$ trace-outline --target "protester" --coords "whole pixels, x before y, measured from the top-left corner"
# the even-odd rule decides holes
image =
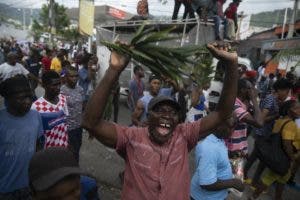
[[[132,110],[132,113],[135,109],[136,104],[137,102],[143,95],[145,87],[144,83],[142,80],[143,77],[144,79],[144,71],[142,67],[138,65],[137,64],[134,68],[134,77],[129,81],[129,85],[128,102],[128,106],[131,112]]]
[[[275,92],[269,95],[264,99],[260,102],[260,107],[262,114],[262,119],[264,126],[261,128],[256,128],[254,129],[255,135],[255,140],[260,140],[268,136],[272,133],[272,129],[274,124],[275,118],[276,120],[279,116],[279,105],[283,103],[288,97],[290,92],[291,86],[291,85],[288,80],[284,79],[279,79],[281,80],[276,81],[273,86]],[[253,150],[250,156],[249,156],[245,165],[244,171],[245,179],[249,178],[248,177],[248,172],[253,163],[256,161],[257,157],[257,150],[256,145],[255,145]],[[245,180],[248,182],[252,182],[252,185],[254,185],[258,182],[259,178],[265,167],[263,163],[261,162],[260,162],[253,177],[253,180]]]
[[[140,98],[136,104],[134,112],[132,114],[132,121],[133,125],[138,126],[145,126],[147,125],[147,121],[148,105],[150,101],[153,97],[155,97],[160,94],[159,93],[161,86],[161,77],[154,74],[151,74],[149,78],[149,92],[142,97],[143,98]]]
[[[231,135],[230,135],[226,141],[226,145],[228,148],[229,158],[247,158],[248,151],[247,132],[247,126],[250,125],[259,128],[263,126],[262,114],[257,101],[257,94],[255,91],[255,89],[249,81],[245,79],[240,79],[238,82],[238,87],[237,98],[236,98],[233,112],[237,117],[238,120]],[[253,117],[248,111],[247,104],[250,104],[246,101],[250,101],[253,106]]]
[[[237,19],[238,19],[237,11],[239,4],[242,0],[233,0],[226,9],[225,12],[225,14],[227,22],[227,35],[231,40],[235,40],[237,29],[238,31],[238,23]]]
[[[0,66],[0,82],[1,82],[9,78],[11,78],[15,76],[16,75],[20,74],[24,75],[28,77],[30,73],[29,71],[20,64],[16,62],[17,58],[17,57],[16,53],[10,52],[7,55],[7,62],[6,62],[1,65]]]
[[[38,84],[39,74],[39,72],[41,68],[40,60],[40,56],[38,50],[32,48],[29,53],[29,57],[25,60],[25,67],[31,74],[35,76],[35,78],[34,80],[30,80],[31,87],[33,91],[37,88]]]
[[[30,198],[28,175],[28,170],[29,162],[35,151],[40,139],[43,135],[43,126],[39,113],[30,109],[32,102],[32,93],[29,82],[24,75],[17,75],[6,80],[0,84],[0,95],[4,97],[7,104],[5,109],[0,110],[0,161],[0,199],[19,200],[29,200]]]
[[[91,83],[92,77],[91,67],[89,67],[90,57],[90,55],[88,54],[84,54],[81,58],[80,64],[81,62],[81,67],[80,67],[78,72],[79,76],[79,79],[78,84],[83,88],[84,94],[84,107],[88,100],[90,95],[89,91],[89,87]]]
[[[214,12],[213,18],[214,22],[214,28],[215,36],[216,40],[221,40],[222,38],[227,39],[231,39],[227,36],[227,22],[224,16],[223,7],[223,6],[226,1],[227,0],[217,0],[216,4],[216,8]],[[224,32],[223,37],[220,36],[220,26],[222,22],[224,25]]]
[[[85,173],[79,168],[78,164],[73,156],[72,152],[65,148],[59,147],[52,147],[36,153],[32,158],[30,162],[29,169],[29,174],[30,188],[33,200],[56,199],[60,199],[65,200],[69,199],[76,200],[99,200],[99,197],[97,193],[97,186],[95,180],[85,176],[81,176]]]
[[[177,20],[179,10],[181,6],[181,4],[184,4],[185,9],[184,12],[183,19],[187,19],[186,18],[189,13],[189,18],[191,19],[195,18],[194,11],[192,8],[191,4],[192,0],[174,0],[174,8],[172,18],[172,20]]]
[[[297,132],[297,126],[294,120],[300,116],[300,104],[293,100],[288,100],[281,105],[279,112],[281,118],[276,121],[273,128],[273,134],[281,134],[283,148],[292,163],[299,159],[300,154],[299,149],[300,142],[299,135]],[[266,169],[262,177],[262,181],[258,185],[252,197],[252,199],[258,198],[260,194],[274,183],[276,183],[275,192],[275,199],[282,199],[282,194],[284,189],[284,185],[286,184],[289,179],[291,175],[290,171],[285,175],[281,176],[269,169]]]
[[[191,107],[188,112],[187,112],[185,121],[187,122],[191,122],[196,121],[201,118],[207,115],[208,107],[206,107],[205,102],[206,101],[202,88],[198,86],[194,86],[194,87],[191,92]]]
[[[69,113],[67,117],[68,135],[68,140],[69,146],[74,155],[78,163],[79,161],[79,155],[80,149],[82,142],[82,133],[83,131],[80,125],[81,125],[83,105],[84,95],[83,89],[78,85],[77,86],[78,77],[78,73],[76,69],[72,67],[70,67],[66,69],[66,83],[61,87],[60,92],[60,93],[66,97],[66,101]]]
[[[43,72],[49,71],[50,69],[52,57],[52,51],[50,49],[46,48],[45,50],[45,54],[42,58],[41,62],[42,64],[42,68]]]
[[[64,52],[62,49],[58,51],[57,55],[53,58],[52,57],[50,69],[55,71],[59,74],[61,73],[62,69],[62,63],[65,59],[64,56]]]
[[[171,98],[163,96],[159,96],[152,99],[148,106],[148,116],[149,126],[145,127],[127,127],[105,121],[101,118],[110,92],[113,85],[118,79],[120,74],[126,67],[129,61],[129,58],[112,51],[110,65],[103,78],[88,103],[86,108],[82,126],[86,129],[101,142],[110,147],[116,148],[117,152],[125,159],[125,171],[123,188],[122,193],[122,199],[176,199],[180,200],[189,198],[189,187],[188,153],[196,144],[200,137],[205,137],[213,129],[230,116],[233,106],[236,92],[237,78],[237,55],[234,53],[229,53],[223,50],[219,50],[212,45],[208,45],[209,50],[213,53],[214,56],[226,63],[226,69],[224,85],[219,104],[216,111],[211,113],[207,116],[195,122],[178,124],[179,117],[178,113],[180,109],[179,104]]]
[[[49,70],[51,71],[45,72],[42,76],[42,85],[45,90],[44,96],[41,97],[35,101],[32,105],[32,109],[37,110],[41,115],[44,127],[44,133],[46,138],[45,147],[46,148],[54,146],[58,146],[67,147],[68,145],[68,132],[67,128],[66,119],[65,119],[69,114],[67,106],[66,97],[60,93],[61,82],[60,81],[60,76],[55,71]]]
[[[231,117],[218,126],[215,131],[204,139],[199,142],[196,147],[195,153],[196,169],[191,181],[191,187],[190,191],[191,195],[191,200],[217,200],[226,199],[228,195],[228,188],[234,188],[240,191],[244,191],[244,186],[241,180],[233,177],[232,170],[229,160],[226,146],[223,139],[227,139],[230,135],[232,130],[235,125],[235,121],[234,117]]]

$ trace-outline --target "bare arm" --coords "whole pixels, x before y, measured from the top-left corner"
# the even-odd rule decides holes
[[[193,107],[197,105],[199,103],[200,95],[202,95],[199,88],[197,88],[199,87],[195,88],[192,90],[191,97],[191,106]]]
[[[237,82],[238,78],[237,67],[237,53],[230,53],[223,50],[219,50],[214,47],[210,45],[208,47],[212,54],[221,61],[224,62],[225,67],[225,76],[224,81],[223,88],[218,105],[216,111],[211,112],[211,113],[202,119],[200,131],[199,135],[203,136],[215,128],[223,121],[230,117],[233,109],[233,107],[237,92]]]
[[[257,101],[257,93],[254,88],[251,88],[250,92],[249,96],[250,94],[251,101],[253,105],[254,111],[254,116],[252,117],[253,116],[249,114],[244,117],[241,121],[254,126],[258,128],[261,128],[264,124],[263,116],[260,108]]]
[[[141,118],[144,111],[144,106],[142,102],[142,101],[139,100],[136,105],[131,117],[132,117],[132,123],[136,126],[141,126],[139,127],[145,126],[145,124],[141,122]]]
[[[244,186],[241,180],[237,179],[229,179],[227,180],[218,180],[214,183],[210,185],[201,185],[202,188],[209,191],[216,191],[225,189],[230,188],[234,188],[240,191],[242,191],[244,190]]]
[[[118,79],[120,74],[128,64],[129,60],[127,57],[120,55],[115,52],[112,52],[110,61],[110,65],[105,74],[103,78],[99,84],[96,88],[94,93],[88,102],[85,110],[83,118],[82,127],[88,130],[90,134],[94,136],[101,142],[106,145],[111,147],[115,147],[117,140],[117,133],[113,123],[104,121],[102,117],[109,95],[115,83]]]
[[[283,148],[286,153],[291,160],[294,161],[295,157],[293,151],[293,149],[292,140],[287,140],[283,139],[282,142],[283,140]]]

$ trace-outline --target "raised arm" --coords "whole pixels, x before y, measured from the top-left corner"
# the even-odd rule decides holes
[[[117,133],[113,123],[105,121],[102,118],[106,103],[116,81],[118,81],[119,76],[125,68],[129,62],[129,58],[122,55],[115,53],[117,52],[112,52],[111,55],[109,68],[107,70],[103,78],[100,82],[92,96],[88,102],[85,110],[82,123],[82,127],[88,130],[90,134],[94,136],[102,143],[106,145],[111,147],[115,147],[117,140]]]
[[[237,82],[238,78],[237,65],[237,60],[238,58],[236,53],[231,53],[226,51],[226,49],[218,49],[212,45],[208,45],[208,48],[213,55],[222,62],[224,63],[225,69],[225,75],[223,87],[218,105],[217,106],[216,111],[211,112],[211,113],[202,119],[200,131],[199,135],[203,136],[211,131],[219,125],[223,121],[230,117],[233,110],[234,103],[237,93]]]

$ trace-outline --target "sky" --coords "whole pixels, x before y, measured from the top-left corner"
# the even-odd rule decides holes
[[[238,11],[239,12],[243,11],[246,14],[250,14],[257,13],[265,11],[271,11],[273,10],[287,8],[287,7],[292,8],[295,0],[243,0],[240,4]],[[134,14],[136,14],[136,5],[139,0],[94,0],[96,5],[102,5],[107,4]],[[173,11],[174,0],[170,0],[164,5],[158,0],[148,0],[150,14],[155,15],[162,15],[171,16]],[[11,1],[4,0],[0,0],[1,3],[5,3],[9,2],[8,4],[19,8],[26,7],[36,8],[40,8],[42,4],[47,3],[47,0],[9,0]],[[78,7],[79,0],[55,0],[55,1],[68,7]],[[231,1],[233,0],[227,0],[226,4],[224,6],[224,10]],[[184,9],[183,5],[180,11],[182,13]]]

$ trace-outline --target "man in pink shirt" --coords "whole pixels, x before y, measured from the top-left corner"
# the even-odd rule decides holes
[[[212,45],[207,45],[208,48],[215,57],[221,60],[226,66],[224,85],[217,110],[196,122],[179,124],[179,114],[180,106],[176,101],[165,96],[159,96],[154,98],[149,102],[148,111],[148,127],[126,127],[103,120],[102,115],[110,92],[114,83],[118,80],[119,76],[129,62],[129,58],[112,51],[110,65],[87,105],[83,119],[82,126],[86,129],[102,143],[110,147],[116,148],[117,153],[124,158],[126,164],[125,168],[124,183],[122,193],[122,200],[139,200],[143,199],[152,200],[185,200],[189,199],[190,177],[189,178],[188,155],[189,151],[195,146],[200,138],[206,136],[223,121],[230,117],[233,109],[233,106],[237,91],[237,55],[218,48]]]

